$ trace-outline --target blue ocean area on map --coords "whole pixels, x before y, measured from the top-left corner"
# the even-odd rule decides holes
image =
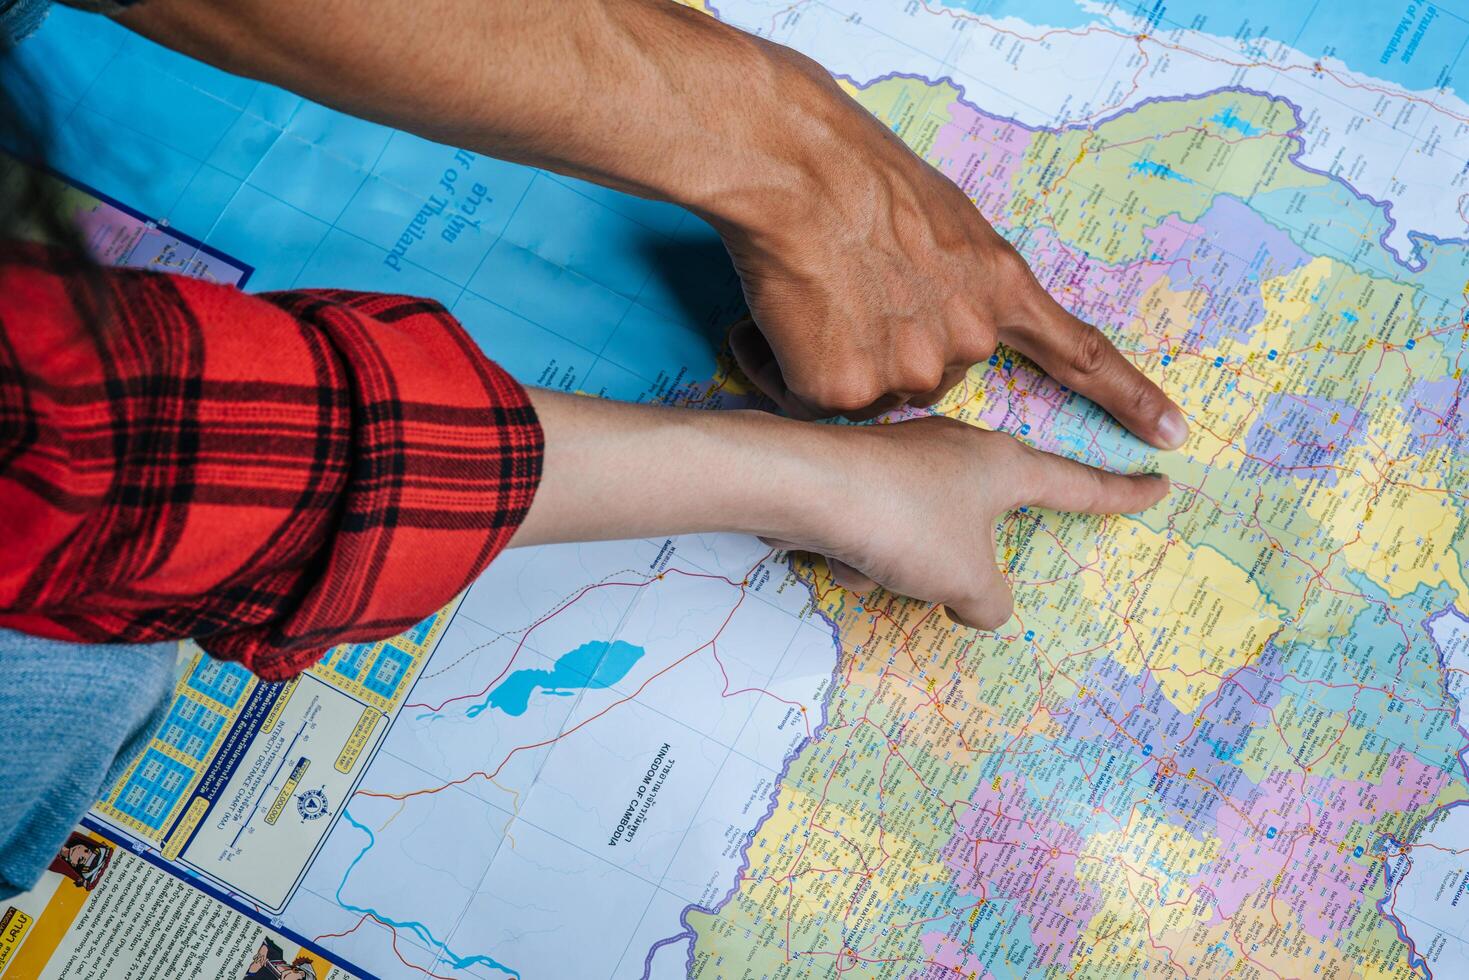
[[[509,715],[518,716],[526,712],[531,696],[538,691],[549,695],[568,696],[579,690],[607,688],[620,681],[644,654],[643,648],[620,641],[591,641],[561,656],[549,670],[539,669],[518,670],[507,677],[489,693],[486,700],[470,708],[466,714],[474,718],[487,707],[496,708]]]
[[[737,278],[714,230],[683,209],[431,142],[338,113],[271,86],[232,76],[151,44],[105,19],[59,8],[18,53],[42,92],[56,141],[51,162],[57,171],[254,268],[251,291],[307,287],[336,287],[427,296],[450,308],[487,352],[524,382],[628,400],[664,399],[711,376],[724,331],[744,306]]]
[[[1336,16],[1313,16],[1323,4],[1282,4],[1275,0],[1239,0],[1225,5],[1213,0],[1131,0],[1114,4],[1069,0],[939,0],[947,6],[993,17],[1012,16],[1022,18],[1029,24],[1073,28],[1110,23],[1105,11],[1110,10],[1142,19],[1156,31],[1182,27],[1244,41],[1281,42],[1312,56],[1332,56],[1357,72],[1391,80],[1412,90],[1454,88],[1451,70],[1469,43],[1469,12],[1413,0],[1351,5],[1352,29],[1343,31]]]

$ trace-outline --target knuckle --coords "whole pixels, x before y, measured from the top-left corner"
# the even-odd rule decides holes
[[[998,347],[996,332],[990,324],[983,324],[966,332],[956,346],[956,353],[967,365],[986,360],[995,353]]]
[[[1028,285],[1034,280],[1029,265],[1011,243],[1001,238],[995,242],[993,258],[995,274],[1002,284],[1011,287]]]
[[[883,394],[880,387],[873,378],[853,375],[823,380],[812,385],[809,393],[803,393],[803,397],[824,409],[842,413],[860,410],[870,405]]]
[[[1132,385],[1127,400],[1131,409],[1140,416],[1147,414],[1158,406],[1159,392],[1143,380],[1139,379]]]
[[[826,408],[842,413],[848,413],[862,410],[877,400],[879,394],[876,388],[863,388],[850,389],[840,392],[825,403]]]
[[[923,361],[906,365],[901,378],[902,386],[913,392],[928,392],[938,387],[943,381],[945,365],[936,359],[924,359]]]
[[[814,400],[822,389],[824,384],[821,374],[801,369],[793,369],[784,372],[786,386],[792,394],[803,399]]]
[[[1068,363],[1071,370],[1076,376],[1087,377],[1094,376],[1103,370],[1108,363],[1111,350],[1111,345],[1100,331],[1093,327],[1088,326],[1081,333],[1070,354]]]

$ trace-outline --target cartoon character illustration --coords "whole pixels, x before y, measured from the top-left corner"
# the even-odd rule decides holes
[[[315,964],[309,956],[301,955],[288,964],[285,960],[282,948],[269,937],[264,937],[249,964],[242,980],[318,980]]]
[[[298,956],[290,965],[285,967],[280,976],[281,980],[318,980],[315,964],[308,956]]]
[[[49,870],[59,873],[72,880],[73,884],[90,891],[97,885],[110,862],[114,848],[82,833],[72,832],[49,866]]]
[[[272,961],[281,962],[283,954],[281,947],[268,937],[263,937],[261,942],[248,966],[245,974],[242,980],[278,980],[279,975],[272,966]]]

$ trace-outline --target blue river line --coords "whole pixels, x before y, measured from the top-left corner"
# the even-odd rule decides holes
[[[347,822],[368,836],[368,843],[349,865],[335,893],[335,900],[339,906],[351,912],[370,915],[379,921],[395,929],[404,929],[411,932],[427,945],[441,953],[456,969],[465,969],[473,965],[482,964],[519,980],[519,972],[500,963],[488,955],[458,956],[433,936],[426,926],[416,921],[397,921],[385,916],[372,907],[359,907],[346,902],[342,897],[341,892],[352,872],[360,861],[376,843],[375,837],[369,828],[355,820],[347,810],[342,815]]]

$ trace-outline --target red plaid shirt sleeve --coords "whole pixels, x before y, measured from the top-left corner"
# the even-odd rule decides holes
[[[507,543],[531,504],[541,470],[543,437],[524,389],[482,354],[451,315],[432,300],[318,289],[258,295],[171,275],[135,270],[89,270],[57,251],[34,245],[3,245],[0,259],[0,626],[41,636],[82,641],[140,642],[192,637],[214,656],[240,661],[269,681],[293,677],[338,642],[378,639],[402,631],[453,599]],[[94,323],[79,302],[94,275],[101,315]]]

